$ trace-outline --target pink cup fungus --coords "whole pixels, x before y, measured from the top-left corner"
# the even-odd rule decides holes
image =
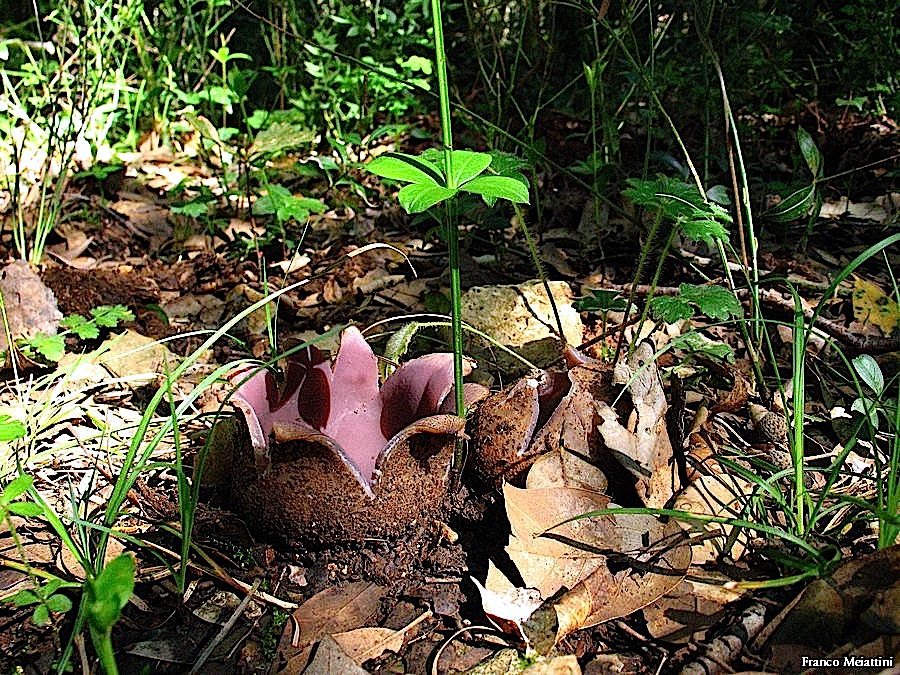
[[[449,472],[456,439],[463,433],[464,420],[452,414],[453,367],[451,353],[430,354],[401,364],[379,388],[377,360],[368,344],[355,326],[344,330],[334,362],[313,346],[289,358],[282,387],[277,386],[272,372],[261,370],[248,378],[246,369],[231,378],[240,385],[231,399],[246,424],[246,441],[238,447],[232,468],[231,488],[233,503],[251,525],[287,541],[331,542],[396,535],[439,511],[447,493]],[[467,385],[467,396],[477,392]]]

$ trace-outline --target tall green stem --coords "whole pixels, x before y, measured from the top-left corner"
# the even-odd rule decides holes
[[[461,307],[461,290],[459,256],[459,237],[451,200],[444,202],[444,224],[446,231],[448,246],[450,273],[451,319],[452,344],[454,357],[454,374],[456,409],[458,416],[465,417],[465,403],[463,389],[463,353]],[[452,156],[453,144],[449,93],[440,0],[431,0],[434,38],[436,69],[438,84],[444,167],[444,173],[446,177],[446,188],[457,189],[456,181],[452,169]],[[461,453],[456,454],[454,466],[458,471],[461,467]]]

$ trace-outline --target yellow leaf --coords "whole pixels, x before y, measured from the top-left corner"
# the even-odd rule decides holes
[[[900,309],[897,302],[886,295],[878,286],[871,282],[857,277],[854,281],[853,293],[852,297],[854,316],[856,320],[864,324],[871,324],[879,328],[885,336],[890,336],[897,327],[900,319]]]

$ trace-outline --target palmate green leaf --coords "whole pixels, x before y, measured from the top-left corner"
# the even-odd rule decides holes
[[[60,322],[60,326],[71,331],[81,339],[96,339],[99,335],[99,329],[96,322],[88,320],[83,315],[75,314],[63,318]]]
[[[391,152],[380,156],[368,163],[365,168],[376,175],[390,179],[410,182],[416,184],[430,184],[440,186],[444,186],[444,176],[440,168],[427,159],[403,153],[395,153]]]
[[[465,150],[456,150],[451,153],[452,163],[452,172],[456,186],[461,187],[466,183],[483,173],[487,167],[491,164],[491,156],[486,153],[477,152]]]
[[[422,183],[413,183],[402,187],[398,193],[398,198],[402,207],[410,214],[418,213],[426,210],[432,206],[456,195],[457,191],[432,183],[428,184]]]
[[[657,296],[652,298],[649,304],[650,311],[654,318],[669,324],[690,318],[694,315],[694,311],[689,302],[680,296]]]
[[[26,341],[26,344],[33,349],[45,359],[50,362],[57,362],[65,355],[65,342],[62,335],[49,335],[42,333],[37,333]]]
[[[686,284],[681,284],[679,288],[681,298],[697,306],[704,315],[716,320],[724,320],[742,315],[741,304],[730,290],[722,286],[711,285],[713,286]]]
[[[529,190],[526,184],[514,178],[502,176],[479,176],[460,186],[460,190],[480,195],[486,200],[507,199],[515,203],[529,203]]]
[[[90,313],[98,326],[109,328],[114,328],[121,323],[134,320],[134,314],[124,305],[119,304],[117,305],[104,305],[91,309]]]

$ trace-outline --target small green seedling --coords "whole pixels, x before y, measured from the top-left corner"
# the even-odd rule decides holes
[[[35,625],[42,626],[50,623],[51,613],[60,614],[68,612],[72,607],[71,598],[57,591],[63,588],[77,587],[78,584],[69,583],[51,575],[43,584],[25,563],[24,570],[31,574],[33,584],[32,588],[20,590],[4,601],[16,607],[27,607],[33,605],[32,619]],[[33,486],[33,478],[26,474],[20,474],[5,487],[0,495],[0,517],[18,544],[18,539],[11,516],[30,518],[42,515],[43,509],[39,504],[27,499],[19,499]],[[24,436],[24,427],[21,428]]]
[[[39,356],[45,360],[52,363],[58,362],[65,353],[65,337],[69,334],[75,335],[79,340],[90,340],[99,337],[101,328],[116,328],[121,322],[133,321],[135,317],[129,309],[122,305],[106,305],[90,309],[90,319],[78,314],[67,316],[60,321],[63,332],[53,335],[39,333],[23,341],[18,345],[25,355],[29,357]]]
[[[99,656],[104,671],[109,675],[113,675],[118,672],[114,657],[111,638],[112,629],[121,616],[121,612],[133,593],[135,582],[135,562],[133,556],[127,553],[123,553],[108,563],[98,575],[85,581],[85,612],[93,644]]]

